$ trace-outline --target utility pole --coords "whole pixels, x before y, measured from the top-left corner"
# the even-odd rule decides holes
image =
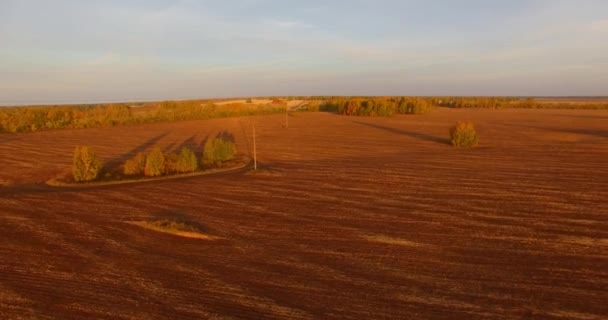
[[[253,150],[254,166],[254,170],[257,171],[257,156],[256,141],[256,137],[255,126],[256,125],[252,124],[253,134]]]

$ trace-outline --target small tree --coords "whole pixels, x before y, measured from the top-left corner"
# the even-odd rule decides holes
[[[198,168],[198,161],[196,155],[189,148],[183,147],[180,152],[177,160],[176,167],[177,172],[182,173],[187,173],[196,171]]]
[[[163,175],[165,158],[160,147],[155,147],[146,158],[146,161],[144,171],[145,176],[158,176]]]
[[[416,97],[412,97],[404,98],[402,97],[397,103],[397,109],[399,113],[406,114],[423,114],[428,113],[432,110],[433,106],[431,102],[427,99]]]
[[[143,153],[139,153],[134,157],[124,162],[123,173],[126,175],[139,175],[143,174],[146,163],[146,157]]]
[[[432,104],[427,101],[423,99],[419,99],[414,103],[412,104],[411,111],[412,114],[424,114],[429,113],[432,109]]]
[[[246,103],[250,104],[253,103],[252,99],[251,98],[247,98],[246,101]]]
[[[164,156],[164,160],[163,173],[169,175],[169,174],[173,174],[177,172],[177,166],[178,158],[179,158],[178,154],[173,153],[169,153]]]
[[[472,147],[478,144],[478,139],[476,131],[472,122],[466,121],[458,121],[456,125],[452,127],[450,131],[451,141],[452,145],[460,147]]]
[[[204,147],[202,161],[203,165],[210,166],[220,166],[224,162],[233,159],[236,153],[236,148],[235,143],[231,141],[220,137],[215,137],[217,138],[207,140]]]
[[[74,150],[72,171],[73,177],[76,182],[83,182],[95,180],[98,176],[101,170],[102,166],[101,161],[97,157],[93,150],[87,146],[77,146]]]

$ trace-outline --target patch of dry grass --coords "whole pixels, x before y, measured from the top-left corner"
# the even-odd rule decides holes
[[[247,104],[247,99],[237,99],[235,100],[231,100],[215,102],[214,104],[222,106],[222,105],[241,104]],[[255,105],[271,104],[272,100],[266,99],[251,99],[251,103],[249,104]]]
[[[591,320],[600,319],[594,314],[589,314],[566,310],[558,310],[556,311],[552,311],[548,312],[549,315],[554,316],[560,318],[566,319],[587,320]]]
[[[183,237],[210,240],[214,239],[214,237],[201,233],[198,229],[184,223],[175,221],[167,220],[156,220],[154,221],[129,221],[128,224],[136,225],[146,229],[156,231],[158,232],[171,234]]]
[[[391,237],[384,235],[367,235],[369,236],[364,236],[365,239],[371,242],[381,243],[386,244],[403,246],[414,247],[420,247],[427,246],[426,244],[407,240],[401,238]]]
[[[251,170],[246,173],[245,174],[249,176],[270,177],[279,177],[284,175],[284,173],[280,171],[271,169],[259,168],[256,170]]]
[[[581,237],[571,236],[560,236],[559,239],[563,242],[570,244],[573,244],[587,246],[604,246],[608,247],[608,239],[604,238]]]

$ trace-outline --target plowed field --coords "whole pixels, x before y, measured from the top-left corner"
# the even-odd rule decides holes
[[[290,116],[288,129],[283,127],[284,115],[154,124],[124,127],[0,135],[0,319],[523,319],[608,319],[608,112],[602,111],[544,110],[439,110],[429,115],[386,118],[348,117],[322,113],[300,113]],[[238,149],[249,156],[252,145],[251,122],[256,125],[260,171],[81,189],[47,187],[43,182],[69,168],[75,145],[90,144],[104,160],[115,166],[136,153],[156,145],[175,151],[183,144],[200,150],[205,138],[223,130],[234,134]],[[210,239],[187,238],[145,229],[129,222],[175,217],[210,235]],[[448,128],[458,120],[472,120],[477,126],[481,145],[471,150],[448,146]]]

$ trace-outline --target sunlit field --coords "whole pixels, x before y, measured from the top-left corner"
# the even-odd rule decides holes
[[[441,107],[426,115],[396,115],[392,117],[356,117],[320,112],[292,112],[286,128],[284,114],[144,124],[101,128],[56,130],[0,135],[0,314],[7,319],[65,318],[76,319],[108,318],[329,319],[463,318],[476,319],[600,319],[607,317],[606,292],[608,285],[608,165],[608,115],[602,110],[455,109]],[[238,151],[251,157],[253,125],[256,129],[258,170],[102,187],[62,188],[45,185],[45,181],[70,169],[74,145],[91,145],[105,163],[118,165],[136,154],[158,146],[168,152],[186,145],[200,154],[205,140],[221,131],[233,132]],[[461,119],[475,123],[480,143],[471,149],[450,146],[449,128]],[[191,232],[197,236],[180,236],[179,232]]]

